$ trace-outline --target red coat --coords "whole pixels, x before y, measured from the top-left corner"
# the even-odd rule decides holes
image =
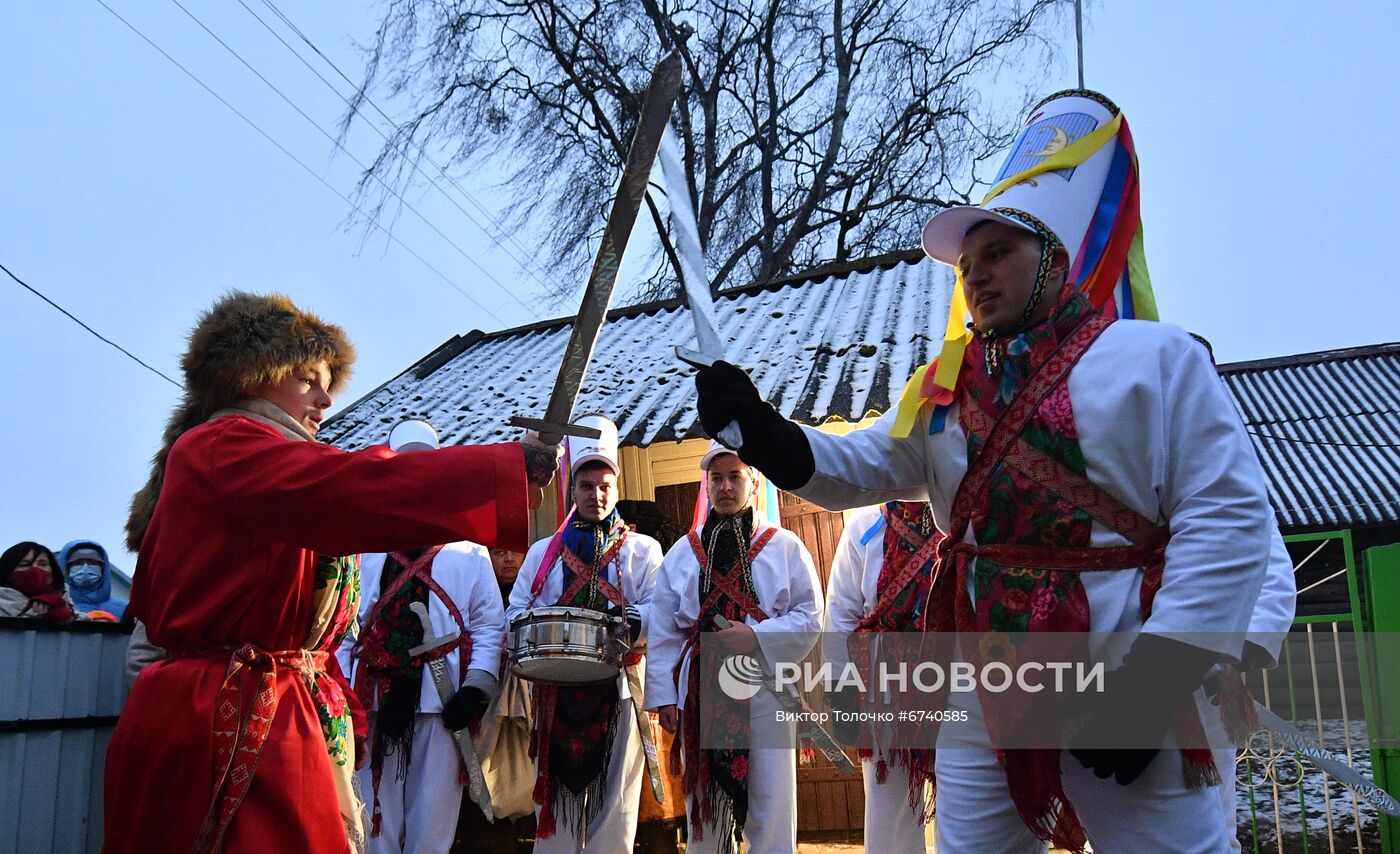
[[[522,454],[516,444],[453,448],[400,456],[380,447],[349,453],[319,443],[290,441],[268,426],[234,415],[198,426],[177,439],[168,458],[160,498],[140,550],[130,606],[155,644],[176,652],[228,649],[248,643],[267,651],[294,650],[305,642],[312,618],[315,553],[334,555],[401,550],[460,540],[524,550],[527,531],[526,485]],[[227,657],[178,657],[149,666],[137,680],[111,741],[105,772],[105,852],[189,852],[193,846],[215,793],[213,742],[214,704],[229,661]],[[252,782],[223,839],[228,852],[342,852],[348,849],[319,720],[303,681],[293,670],[281,669],[275,686],[280,701]]]

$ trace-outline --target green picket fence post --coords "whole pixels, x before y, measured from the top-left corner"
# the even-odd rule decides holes
[[[1381,642],[1373,645],[1369,675],[1372,686],[1374,723],[1368,720],[1370,730],[1372,769],[1376,782],[1387,791],[1395,793],[1400,785],[1400,654],[1395,643]],[[1400,543],[1366,549],[1363,560],[1365,577],[1368,630],[1373,633],[1400,633]],[[1400,821],[1383,815],[1378,818],[1383,854],[1400,854]]]

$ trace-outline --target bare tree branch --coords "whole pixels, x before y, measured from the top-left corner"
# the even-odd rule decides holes
[[[1056,56],[1051,42],[1067,0],[411,0],[386,0],[354,107],[372,91],[386,90],[407,112],[359,184],[364,207],[376,218],[393,213],[393,193],[411,181],[415,158],[445,150],[454,169],[503,168],[513,199],[506,208],[508,227],[540,233],[540,268],[552,271],[546,301],[558,303],[581,282],[596,245],[640,109],[641,95],[654,63],[671,48],[680,50],[686,87],[673,121],[682,142],[688,192],[710,263],[713,289],[793,274],[818,262],[903,249],[915,241],[920,223],[936,208],[967,202],[989,160],[1006,147],[1030,89],[1044,95],[1043,68]],[[648,209],[662,242],[644,282],[628,296],[645,301],[674,294],[678,267],[664,212],[649,194]],[[1006,84],[1019,68],[1030,69],[1024,93]],[[1016,90],[1014,104],[984,93]]]

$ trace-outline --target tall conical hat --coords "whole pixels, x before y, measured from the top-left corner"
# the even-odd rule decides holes
[[[1156,320],[1157,313],[1145,262],[1139,204],[1137,159],[1127,121],[1115,105],[1104,96],[1087,90],[1070,90],[1052,95],[1034,106],[989,191],[980,205],[948,208],[933,215],[923,229],[922,244],[929,257],[956,267],[966,232],[982,221],[993,221],[1051,237],[1065,247],[1070,263],[1067,281],[1085,292],[1095,306],[1114,316]],[[947,403],[952,397],[967,337],[964,326],[967,308],[960,278],[954,290],[940,357],[919,369],[904,390],[892,434],[907,435],[920,409],[927,403]]]

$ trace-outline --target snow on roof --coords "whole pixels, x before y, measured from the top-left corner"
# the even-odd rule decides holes
[[[761,392],[788,418],[814,425],[833,420],[855,421],[887,410],[915,368],[931,359],[934,334],[941,334],[953,284],[951,269],[910,251],[834,267],[826,272],[724,293],[716,302],[716,316],[729,360],[750,369]],[[1219,370],[1245,422],[1268,476],[1270,497],[1285,530],[1400,523],[1400,342],[1224,365]],[[323,439],[348,450],[386,441],[391,426],[408,417],[433,423],[445,445],[501,441],[519,434],[505,423],[513,415],[542,416],[571,327],[569,318],[492,333],[474,332],[451,339],[417,364],[329,420],[320,430]],[[612,311],[602,331],[574,413],[602,413],[618,423],[621,444],[639,446],[700,436],[690,368],[674,359],[673,345],[695,346],[689,310],[674,300]]]
[[[715,315],[729,360],[750,370],[761,392],[787,417],[812,425],[838,419],[853,421],[887,410],[916,367],[932,358],[932,335],[941,334],[953,284],[951,268],[925,260],[920,252],[903,252],[838,267],[829,272],[726,292],[716,300]],[[329,420],[320,430],[322,438],[343,449],[385,442],[391,426],[406,418],[419,418],[434,424],[444,445],[499,441],[519,434],[505,422],[513,415],[542,416],[572,327],[570,317],[494,333],[473,332],[450,340],[417,364]],[[618,423],[621,444],[637,446],[699,436],[691,369],[674,358],[673,345],[696,346],[690,311],[676,300],[612,311],[601,332],[574,410],[575,414],[602,413]]]
[[[1400,381],[1400,343],[1385,344],[1223,365],[1219,369],[1243,418],[1268,476],[1270,497],[1285,529],[1362,526],[1400,523]]]

